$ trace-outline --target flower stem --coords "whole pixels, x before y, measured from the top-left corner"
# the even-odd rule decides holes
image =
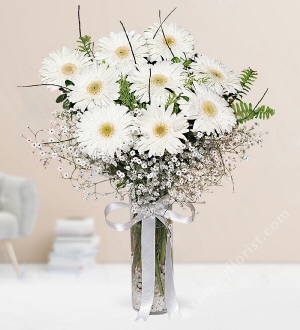
[[[160,260],[160,264],[163,265],[165,260],[166,244],[166,230],[167,229],[163,228],[163,233],[162,233],[163,235],[161,243],[161,249]]]
[[[164,291],[161,279],[160,267],[158,258],[156,255],[155,265],[156,277],[159,289],[161,296],[164,296]]]

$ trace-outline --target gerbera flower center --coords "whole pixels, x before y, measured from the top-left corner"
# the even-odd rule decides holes
[[[64,64],[61,68],[61,72],[65,75],[71,75],[75,73],[77,69],[78,68],[74,65],[76,64],[71,63],[68,63]]]
[[[87,90],[90,94],[95,95],[99,93],[102,89],[103,85],[101,81],[92,81],[92,82],[88,84],[87,89]]]
[[[109,123],[105,123],[100,126],[99,131],[100,135],[106,138],[109,138],[113,136],[115,132],[115,128],[114,128],[113,124]]]
[[[168,45],[170,47],[175,46],[176,42],[175,38],[173,36],[167,35],[164,40],[164,44]]]
[[[115,54],[120,58],[122,59],[127,57],[129,54],[129,48],[125,46],[121,46],[119,47],[115,50]]]
[[[222,73],[219,71],[215,69],[211,69],[210,72],[212,75],[219,79],[222,79],[224,77]]]
[[[156,74],[152,76],[150,82],[151,80],[151,84],[158,86],[162,86],[166,84],[168,80],[167,77],[161,74]]]
[[[216,116],[217,112],[217,107],[213,103],[209,101],[205,101],[203,105],[203,109],[207,116],[212,117]]]
[[[153,130],[154,135],[160,138],[165,136],[168,132],[168,128],[166,124],[162,123],[160,123],[156,125],[155,126]]]

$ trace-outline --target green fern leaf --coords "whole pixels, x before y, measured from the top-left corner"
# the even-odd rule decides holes
[[[253,109],[252,104],[248,104],[243,102],[241,102],[237,103],[231,104],[231,107],[234,111],[234,113],[237,119],[237,124],[242,124],[252,119],[257,118],[264,120],[268,119],[275,114],[275,110],[267,106],[261,106],[255,109]]]
[[[240,75],[240,82],[242,89],[242,91],[237,91],[236,94],[230,94],[226,96],[226,99],[230,106],[231,105],[236,101],[239,100],[250,91],[253,84],[257,78],[257,71],[253,70],[250,68],[243,70]]]
[[[119,99],[119,103],[124,105],[128,107],[130,110],[134,110],[136,106],[137,102],[133,93],[130,92],[130,86],[129,82],[124,78],[126,77],[121,77],[121,79],[119,81],[120,86],[120,90],[119,95],[120,93]]]
[[[253,70],[250,68],[249,68],[242,71],[240,77],[240,82],[243,89],[243,93],[245,94],[249,92],[250,91],[253,84],[257,78],[257,71]]]
[[[254,113],[252,108],[252,104],[247,104],[243,102],[239,102],[239,103],[232,104],[231,106],[237,119],[237,123],[240,124],[241,124],[247,121],[248,120],[253,119]]]
[[[254,118],[258,118],[264,120],[268,119],[275,114],[275,110],[267,106],[263,105],[258,108],[254,110]]]
[[[91,37],[87,35],[83,36],[82,36],[76,41],[79,43],[78,50],[85,53],[89,56],[92,57],[94,56],[92,48],[93,44],[91,40]]]

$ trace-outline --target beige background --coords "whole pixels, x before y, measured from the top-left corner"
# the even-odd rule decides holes
[[[170,18],[188,29],[198,40],[196,50],[222,61],[237,73],[249,66],[259,71],[259,78],[248,99],[256,103],[266,88],[270,89],[264,101],[278,111],[272,120],[261,125],[262,129],[271,131],[265,139],[263,148],[258,147],[251,149],[249,162],[241,163],[234,173],[235,183],[235,194],[228,183],[205,197],[206,204],[196,206],[199,213],[194,225],[175,225],[175,260],[179,262],[195,262],[234,261],[243,254],[246,245],[250,246],[259,236],[259,248],[243,258],[248,262],[300,261],[299,244],[300,225],[299,212],[300,161],[299,104],[299,60],[300,56],[299,35],[299,20],[300,2],[296,0],[278,1],[254,0],[250,1],[210,0],[147,1],[143,0],[126,1],[116,0],[81,0],[83,34],[90,34],[95,41],[111,32],[121,30],[119,20],[123,21],[127,29],[140,32],[157,20],[159,7],[164,16],[177,5],[178,9]],[[45,262],[54,239],[53,228],[57,218],[72,215],[93,216],[96,220],[97,232],[103,237],[97,258],[99,262],[130,261],[129,233],[117,233],[105,225],[103,214],[104,206],[114,199],[109,198],[96,202],[84,202],[82,194],[74,191],[68,182],[60,179],[56,164],[45,171],[39,163],[37,155],[31,155],[31,148],[19,134],[28,134],[26,126],[30,125],[35,130],[48,127],[52,111],[60,108],[55,103],[56,94],[51,93],[42,87],[27,89],[17,89],[16,85],[39,83],[38,72],[42,60],[49,52],[64,47],[74,48],[78,37],[77,14],[77,2],[66,0],[43,1],[39,0],[17,1],[1,1],[0,8],[1,40],[1,71],[0,170],[10,174],[30,177],[37,182],[40,192],[40,209],[37,223],[31,236],[13,241],[20,262]],[[269,236],[265,236],[265,230],[275,221],[281,225]],[[290,214],[283,223],[275,219],[284,211]],[[1,260],[7,260],[2,249]],[[127,214],[120,214],[124,221]]]

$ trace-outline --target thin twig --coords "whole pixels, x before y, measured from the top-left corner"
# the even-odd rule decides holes
[[[149,97],[149,104],[151,104],[150,88],[151,84],[151,67],[149,70],[150,74],[149,75],[149,85],[148,89]]]
[[[176,9],[178,7],[175,7],[166,17],[160,25],[155,33],[153,37],[153,40],[155,38],[159,30],[162,26],[162,25],[167,19]]]
[[[28,85],[22,86],[18,86],[16,87],[22,88],[31,87],[46,86],[54,86],[69,90],[70,91],[72,90],[68,88],[60,85],[52,84],[36,84],[34,85]]]
[[[81,28],[80,13],[80,5],[78,5],[78,19],[79,31],[79,35],[80,39],[82,36],[81,32]]]
[[[26,127],[30,130],[29,131],[35,136],[35,139],[38,132],[36,133],[35,134],[29,126]],[[41,130],[40,129],[40,131],[41,131]]]
[[[121,20],[120,23],[121,24],[126,36],[129,43],[130,47],[133,57],[135,64],[137,65],[136,59],[134,54],[132,46],[130,41],[126,30]]]
[[[257,113],[255,111],[257,107],[263,99],[266,94],[268,90],[269,89],[267,89],[261,98],[256,105],[249,114],[245,117],[238,119],[240,123],[241,122],[242,122],[246,120],[251,117],[253,113]]]
[[[93,184],[95,185],[108,181],[112,180],[110,179],[106,179],[95,183]]]
[[[175,57],[166,39],[162,25],[163,23],[161,21],[161,12],[159,9],[159,17],[160,21],[161,29],[165,42],[171,53],[173,57]]]
[[[74,138],[69,138],[71,139],[57,141],[49,142],[42,142],[42,145],[46,145],[50,144],[61,143],[70,141],[76,139]]]
[[[222,162],[223,168],[223,175],[220,179],[219,182],[225,174],[226,177],[227,175],[227,170],[230,175],[232,183],[233,193],[234,191],[234,183],[232,175],[230,171],[230,169],[229,171],[225,165],[223,158],[222,152],[219,145],[217,140],[213,137],[213,139],[216,145],[219,152],[220,157]]]
[[[267,89],[264,93],[263,95],[254,108],[253,111],[256,109],[263,99],[268,91],[269,88],[267,88]]]

